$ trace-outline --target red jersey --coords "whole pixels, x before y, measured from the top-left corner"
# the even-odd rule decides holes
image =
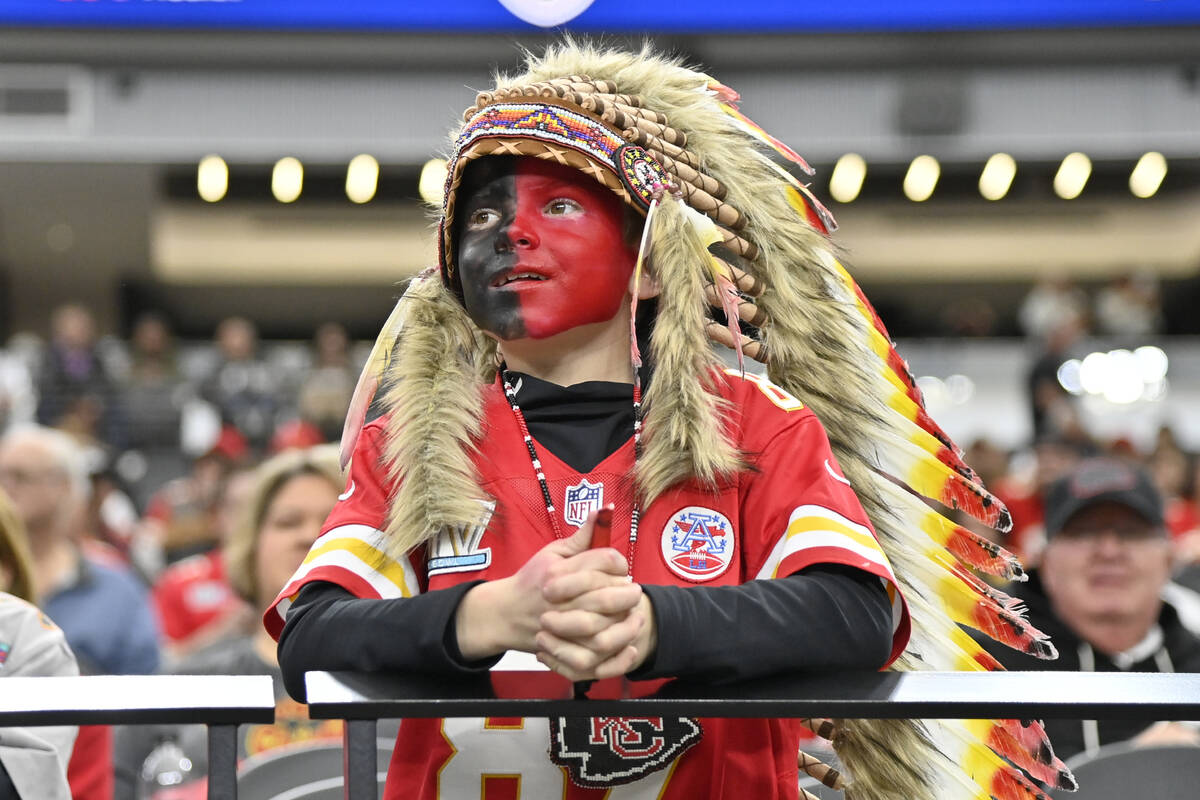
[[[893,602],[893,660],[908,642],[909,618],[890,568],[856,495],[838,469],[821,424],[803,404],[764,378],[730,371],[717,377],[720,393],[729,403],[729,432],[752,466],[714,490],[687,482],[664,493],[641,513],[638,538],[630,560],[633,579],[641,584],[726,585],[785,576],[821,562],[857,567],[881,578]],[[795,720],[702,719],[700,741],[661,769],[635,781],[605,790],[577,786],[548,757],[549,723],[544,719],[475,718],[471,719],[404,719],[389,771],[385,800],[473,797],[558,797],[581,800],[645,797],[678,800],[700,796],[797,797],[799,723]],[[389,494],[382,460],[384,428],[380,420],[367,425],[360,436],[346,489],[306,559],[264,616],[267,629],[278,638],[290,601],[304,584],[317,580],[335,583],[361,598],[407,597],[467,581],[508,577],[555,537],[538,482],[514,416],[498,382],[486,391],[484,428],[474,460],[483,490],[492,500],[475,529],[441,536],[397,561],[388,557],[382,541]],[[561,528],[569,532],[605,503],[615,503],[611,546],[628,554],[632,507],[633,439],[587,473],[578,473],[544,448],[538,451]],[[622,720],[600,726],[617,738]],[[636,726],[623,734],[636,738],[647,734]]]

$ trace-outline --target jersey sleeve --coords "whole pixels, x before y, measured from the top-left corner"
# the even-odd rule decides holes
[[[758,580],[788,576],[817,564],[837,564],[856,568],[880,578],[891,602],[893,642],[889,663],[899,655],[907,644],[910,628],[908,610],[888,559],[875,537],[871,523],[849,481],[842,475],[821,422],[802,403],[762,377],[747,381],[760,385],[761,392],[747,391],[742,398],[743,441],[750,446],[751,472],[744,483],[741,500],[747,574]]]
[[[353,455],[346,487],[326,521],[322,532],[299,567],[264,614],[264,624],[270,634],[277,640],[282,630],[289,607],[302,587],[310,582],[321,581],[339,585],[358,598],[383,599],[414,596],[421,593],[423,585],[421,560],[416,554],[390,555],[384,542],[389,494],[386,488],[386,473],[382,457],[382,425],[377,420],[364,427]]]

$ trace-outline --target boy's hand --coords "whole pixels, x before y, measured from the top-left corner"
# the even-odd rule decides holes
[[[466,593],[456,613],[456,628],[460,653],[468,660],[476,660],[501,653],[509,649],[538,653],[536,637],[541,629],[543,615],[552,609],[596,615],[607,613],[623,615],[636,605],[641,589],[628,582],[628,565],[622,555],[612,548],[588,549],[593,537],[597,511],[571,536],[547,544],[527,561],[518,572],[508,578],[482,583]]]

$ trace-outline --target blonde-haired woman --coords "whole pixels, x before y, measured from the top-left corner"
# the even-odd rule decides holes
[[[32,604],[35,596],[32,563],[24,528],[7,495],[0,489],[0,677],[53,676],[74,676],[79,674],[76,661],[61,631]],[[36,728],[0,728],[0,797],[16,796],[23,799],[71,800],[66,771],[77,733],[76,727],[57,726]]]
[[[263,463],[254,473],[254,484],[225,548],[226,572],[235,591],[262,614],[289,576],[299,567],[344,486],[335,445],[285,451]],[[288,698],[284,691],[272,638],[258,625],[256,632],[233,635],[197,652],[175,665],[172,671],[182,674],[271,674],[275,680],[277,704],[275,724],[242,726],[239,730],[239,759],[284,745],[342,736],[340,722],[308,720],[306,707]],[[204,726],[188,726],[172,729],[143,727],[124,729],[117,739],[117,798],[132,797],[147,755],[163,734],[173,736],[197,764],[193,774],[204,774],[206,745]]]

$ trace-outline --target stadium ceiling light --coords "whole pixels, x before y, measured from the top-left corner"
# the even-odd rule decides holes
[[[1151,151],[1146,153],[1139,159],[1130,176],[1129,185],[1131,192],[1137,197],[1145,199],[1153,196],[1159,189],[1167,173],[1167,163],[1165,157],[1160,153]]]
[[[441,207],[443,200],[444,187],[447,175],[447,163],[444,159],[434,158],[424,164],[420,173],[418,190],[423,201],[434,207]]]
[[[867,167],[865,160],[859,155],[854,153],[848,153],[839,158],[830,176],[829,191],[832,198],[836,201],[842,203],[849,203],[855,200],[860,194],[865,178]]]
[[[979,181],[979,191],[984,198],[991,201],[997,201],[1005,197],[1010,189],[1018,167],[1013,157],[1005,153],[996,153],[989,158],[981,173]]]
[[[197,189],[200,197],[208,203],[217,203],[227,195],[229,174],[227,164],[220,156],[210,154],[200,160],[197,171]]]
[[[273,169],[271,183],[272,192],[277,201],[284,203],[290,203],[299,198],[303,187],[303,167],[300,161],[293,157],[284,157],[276,162]]]
[[[1086,155],[1080,152],[1073,152],[1064,158],[1054,178],[1053,184],[1056,194],[1061,198],[1067,200],[1075,199],[1081,194],[1091,174],[1092,168],[1092,162]]]
[[[377,160],[369,154],[360,154],[351,159],[347,168],[345,188],[348,199],[357,204],[364,204],[373,199],[377,191],[380,168]]]
[[[906,196],[914,202],[922,202],[928,199],[933,193],[940,175],[940,165],[934,157],[927,155],[921,155],[913,159],[908,169],[903,182],[903,189]]]

